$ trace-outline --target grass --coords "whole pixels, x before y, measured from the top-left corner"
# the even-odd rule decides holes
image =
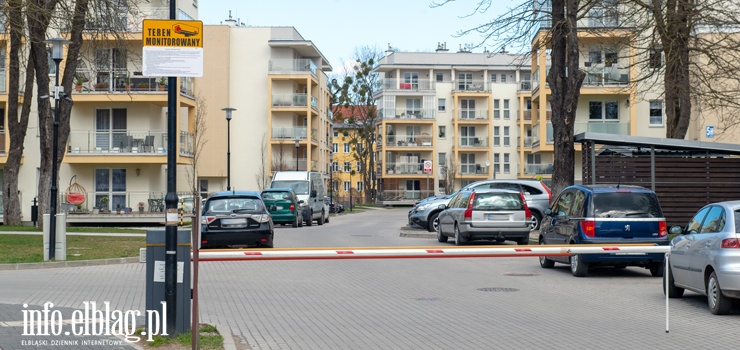
[[[67,227],[67,232],[81,233],[92,232],[119,233],[146,233],[146,229],[136,228],[128,228],[106,227]],[[7,232],[42,232],[42,230],[36,227],[32,226],[8,226],[2,225],[0,228],[0,233],[4,231]]]
[[[149,342],[144,339],[137,344],[147,349],[154,349],[162,347],[169,349],[191,349],[192,332],[177,334],[174,338],[157,336],[153,337],[153,341]],[[212,350],[223,349],[223,338],[218,332],[215,326],[204,324],[200,324],[199,335],[200,349],[207,350]]]
[[[146,247],[146,237],[116,237],[94,236],[71,236],[67,235],[67,260],[71,261],[131,257],[138,256],[140,248]],[[43,237],[39,235],[9,235],[0,233],[0,264],[15,263],[30,263],[43,261]]]

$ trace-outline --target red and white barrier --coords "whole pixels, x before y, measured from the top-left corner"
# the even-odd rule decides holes
[[[325,248],[305,249],[255,249],[201,250],[199,254],[199,261],[252,260],[304,260],[327,259],[387,259],[410,258],[454,258],[487,257],[549,256],[569,256],[575,254],[602,254],[639,255],[647,253],[669,253],[670,246],[641,245],[640,244],[615,246],[611,245],[565,245],[561,246],[549,245],[536,246],[454,247],[449,248],[441,247],[370,248],[339,248],[329,249]]]

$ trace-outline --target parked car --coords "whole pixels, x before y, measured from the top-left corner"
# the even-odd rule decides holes
[[[280,224],[285,225],[290,224],[294,227],[303,227],[303,216],[300,210],[300,204],[301,202],[291,188],[270,188],[262,191],[261,194],[263,201],[270,211],[271,216],[274,224]]]
[[[460,190],[450,201],[448,205],[441,204],[442,212],[438,215],[437,238],[439,242],[447,242],[448,237],[453,237],[456,245],[462,245],[473,240],[494,240],[501,242],[512,239],[522,246],[528,244],[530,232],[530,219],[531,213],[528,208],[523,194],[518,191],[482,189]]]
[[[740,300],[740,201],[729,201],[708,204],[699,210],[684,228],[677,226],[670,227],[670,233],[678,235],[670,241],[669,272],[664,274],[663,291],[666,292],[665,283],[669,284],[667,289],[668,297],[673,298],[681,297],[686,289],[707,296],[709,309],[714,314],[720,315],[730,313],[732,306],[732,302]]]
[[[530,228],[534,230],[540,228],[544,210],[549,207],[551,199],[551,191],[544,183],[538,180],[504,179],[499,179],[495,180],[484,180],[472,183],[464,187],[462,190],[477,189],[499,189],[514,190],[523,193],[532,214]],[[437,199],[431,198],[420,202],[411,209],[408,215],[410,225],[417,225],[426,229],[430,232],[436,232],[438,223],[437,217],[441,209],[439,209],[439,204],[448,204],[451,197],[460,191]]]
[[[632,244],[643,243],[659,245],[668,245],[668,234],[665,220],[656,194],[651,190],[637,186],[613,185],[592,185],[588,186],[571,186],[564,189],[549,209],[545,209],[545,216],[539,236],[539,245],[552,244],[561,245],[572,244]],[[555,262],[570,264],[572,274],[577,277],[587,276],[589,267],[600,265],[617,267],[638,266],[648,268],[653,276],[658,277],[663,275],[664,265],[664,253],[624,254],[615,252],[608,254],[588,254],[559,257],[540,257],[540,265],[544,268],[552,268]]]
[[[230,191],[213,193],[209,196],[204,205],[201,222],[201,248],[211,248],[236,245],[259,246],[273,248],[274,228],[272,218],[261,197],[259,192],[249,191]]]
[[[328,203],[330,213],[340,213],[344,211],[344,207],[341,203],[333,202],[330,197],[326,197],[324,202]]]

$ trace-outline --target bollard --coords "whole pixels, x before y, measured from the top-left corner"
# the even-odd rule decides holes
[[[60,261],[66,261],[66,213],[58,213],[56,217],[55,256],[55,260]],[[49,261],[50,226],[50,214],[44,214],[43,233],[43,241],[44,261]]]

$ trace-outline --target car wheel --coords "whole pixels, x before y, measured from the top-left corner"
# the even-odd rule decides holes
[[[529,235],[518,240],[517,243],[519,245],[528,245],[530,240]]]
[[[433,213],[429,218],[427,225],[427,230],[430,232],[436,232],[439,225],[439,221],[438,217],[439,213],[437,212],[438,213]]]
[[[539,261],[542,268],[550,268],[554,267],[555,262],[551,260],[544,256],[539,256]],[[540,240],[539,244],[540,246],[545,245],[544,240]]]
[[[666,280],[669,284],[667,289],[668,297],[671,298],[679,298],[683,296],[684,292],[684,288],[680,288],[675,286],[674,278],[670,268],[667,272],[663,274],[663,291],[665,296],[666,290]]]
[[[708,305],[711,312],[716,315],[724,315],[729,313],[732,307],[732,300],[731,300],[723,295],[721,289],[719,282],[717,278],[716,272],[713,271],[709,277],[706,288],[707,295],[708,301]]]
[[[323,225],[324,223],[324,215],[325,215],[323,211],[323,209],[321,213],[321,214],[319,218],[318,220],[317,218],[317,224],[319,225]]]
[[[660,277],[664,275],[664,261],[663,263],[659,262],[655,262],[650,264],[649,268],[650,272],[653,277]]]
[[[457,224],[456,223],[454,228],[455,238],[455,245],[457,246],[461,246],[466,244],[467,243],[467,239],[463,238],[459,230],[459,228]]]
[[[308,227],[312,226],[313,222],[312,218],[312,214],[311,212],[308,216],[308,217],[305,221],[305,226],[309,226]]]
[[[299,223],[300,219],[296,216],[292,224],[292,227],[295,228],[299,227]]]
[[[325,223],[329,223],[330,214],[328,213],[327,213],[324,221]]]
[[[540,229],[542,219],[542,215],[538,213],[533,211],[532,214],[530,228],[532,230],[536,230]]]
[[[441,226],[439,225],[437,225],[437,238],[438,242],[443,243],[444,243],[448,241],[448,237],[442,233]]]
[[[586,277],[588,272],[588,264],[582,261],[577,253],[570,257],[570,265],[573,276],[578,277]]]

